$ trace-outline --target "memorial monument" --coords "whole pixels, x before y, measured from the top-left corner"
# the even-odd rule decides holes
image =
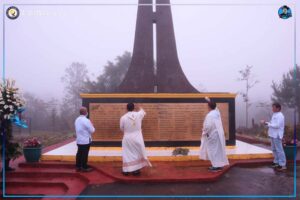
[[[152,0],[140,0],[139,3],[143,5],[138,8],[134,46],[131,64],[123,81],[119,87],[118,92],[125,93],[132,92],[151,93],[155,92],[160,93],[193,93],[198,92],[189,82],[183,72],[178,59],[175,38],[172,15],[170,6],[156,6],[156,11],[153,13],[153,7],[144,5],[145,4],[152,5]],[[157,58],[156,65],[154,67],[154,42],[156,43]],[[154,41],[153,27],[156,24],[156,41]],[[158,1],[163,4],[170,4],[170,0]]]
[[[179,146],[200,145],[200,138],[204,118],[208,110],[206,102],[204,98],[208,96],[217,103],[222,115],[222,119],[225,131],[225,136],[227,145],[235,145],[235,98],[236,94],[224,93],[199,93],[189,82],[181,68],[177,53],[174,30],[171,11],[170,0],[160,0],[159,3],[164,5],[155,4],[157,8],[153,9],[152,0],[139,0],[137,15],[136,28],[133,53],[131,63],[123,81],[118,88],[115,93],[89,94],[81,94],[83,101],[83,105],[89,109],[89,115],[91,120],[96,128],[96,132],[93,137],[93,145],[110,146],[121,146],[122,133],[119,129],[119,118],[126,112],[125,107],[128,102],[138,103],[144,108],[147,113],[143,123],[143,133],[146,146]],[[154,46],[156,46],[156,56],[154,56]],[[156,41],[154,41],[154,34],[156,34]],[[156,24],[156,30],[152,27]],[[154,29],[157,33],[152,33]]]

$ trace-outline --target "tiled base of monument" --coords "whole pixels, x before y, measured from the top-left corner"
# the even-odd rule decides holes
[[[257,146],[240,141],[236,141],[236,146],[226,146],[226,152],[229,159],[250,159],[271,158],[273,157],[271,151]],[[146,147],[148,157],[152,161],[188,161],[199,160],[199,147],[193,146],[195,147],[185,147],[190,150],[188,156],[173,156],[172,153],[175,147]],[[122,151],[120,147],[92,147],[89,153],[89,161],[94,162],[117,161],[122,161]],[[77,149],[76,141],[70,143],[48,152],[43,154],[41,159],[49,161],[75,161],[75,157]]]

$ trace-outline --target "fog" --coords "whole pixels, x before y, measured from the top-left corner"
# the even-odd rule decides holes
[[[294,5],[296,1],[265,0],[261,1],[229,1],[173,0],[172,12],[178,55],[183,70],[188,79],[196,88],[206,92],[223,92],[238,93],[245,90],[245,83],[238,81],[239,75],[238,71],[243,69],[248,65],[253,66],[252,71],[254,79],[260,81],[250,90],[251,112],[250,119],[258,115],[265,118],[269,115],[268,110],[255,106],[260,102],[269,102],[273,91],[271,87],[272,81],[279,83],[283,74],[294,67],[294,34],[295,28],[294,23],[295,13],[300,11],[300,6],[297,1],[297,12]],[[16,3],[20,11],[20,17],[14,20],[9,20],[3,12],[0,20],[5,32],[1,46],[1,60],[3,64],[1,72],[1,76],[14,79],[22,92],[30,92],[45,100],[49,100],[53,98],[60,100],[64,97],[64,86],[61,80],[66,68],[73,62],[83,63],[87,66],[91,79],[95,79],[102,71],[105,64],[127,51],[132,52],[134,39],[137,5],[137,0],[108,1],[37,1],[20,0],[16,1],[5,1],[1,3],[4,9]],[[237,126],[244,124],[244,103],[239,95],[236,100]],[[286,3],[292,10],[294,16],[286,20],[278,18],[278,8]],[[99,3],[96,5],[65,5],[69,3]],[[298,13],[297,24],[299,34],[300,21]],[[296,44],[299,52],[300,43],[298,39]],[[39,5],[47,3],[56,5]],[[286,116],[289,120],[293,116]],[[300,58],[299,53],[297,58],[298,62]]]

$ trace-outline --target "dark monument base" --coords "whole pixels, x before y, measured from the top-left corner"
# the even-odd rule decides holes
[[[119,121],[121,116],[126,113],[126,104],[130,102],[138,103],[147,113],[143,121],[143,136],[147,146],[199,146],[201,137],[202,127],[205,116],[208,112],[207,104],[205,100],[206,95],[216,102],[221,113],[225,133],[226,145],[235,145],[235,100],[236,94],[226,93],[147,93],[143,94],[137,93],[127,94],[129,93],[115,93],[111,94],[81,94],[83,101],[83,106],[87,107],[89,111],[89,116],[95,127],[96,131],[93,136],[93,146],[121,146],[121,142],[123,134],[119,129]]]

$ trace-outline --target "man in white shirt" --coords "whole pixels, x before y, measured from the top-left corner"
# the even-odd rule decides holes
[[[130,172],[134,175],[140,175],[140,169],[146,166],[152,166],[147,157],[146,153],[144,141],[142,133],[142,121],[145,115],[145,111],[141,108],[136,112],[134,111],[135,107],[133,103],[128,103],[127,108],[128,112],[120,118],[120,129],[124,134],[122,142],[122,147],[123,169],[123,175],[129,175]]]
[[[213,172],[217,172],[223,169],[224,166],[229,165],[229,162],[226,153],[226,145],[224,131],[221,119],[220,113],[215,102],[213,102],[207,97],[209,112],[206,116],[204,121],[201,141],[200,152],[200,159],[210,160],[212,167],[209,167],[209,171]]]
[[[78,148],[78,150],[76,156],[76,170],[77,172],[81,171],[86,172],[92,171],[92,168],[88,167],[87,163],[88,161],[88,157],[90,146],[92,140],[91,136],[95,131],[95,129],[93,125],[89,119],[87,118],[88,114],[87,110],[85,107],[81,107],[79,113],[80,111],[80,116],[75,120],[76,140]]]
[[[286,169],[286,159],[285,154],[283,149],[282,140],[284,133],[285,120],[284,116],[281,111],[281,105],[278,103],[274,103],[273,102],[272,107],[273,114],[270,122],[266,122],[265,120],[260,121],[267,126],[268,126],[268,136],[270,137],[272,150],[273,152],[274,160],[272,166],[274,168],[279,171],[287,170]]]

